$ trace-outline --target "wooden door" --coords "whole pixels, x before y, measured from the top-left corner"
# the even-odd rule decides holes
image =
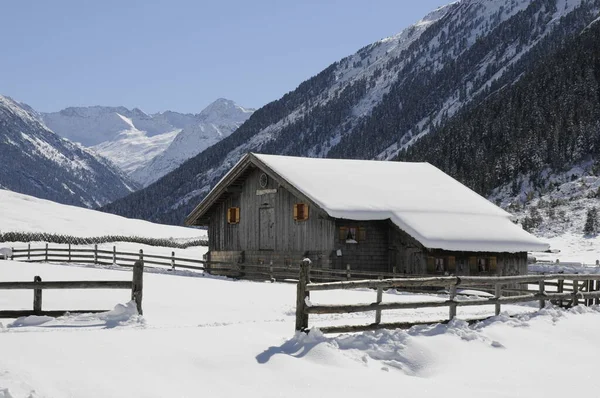
[[[275,210],[272,206],[267,208],[259,208],[259,250],[275,250]]]

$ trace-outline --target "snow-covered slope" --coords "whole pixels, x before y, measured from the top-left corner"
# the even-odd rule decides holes
[[[144,186],[148,185],[175,169],[184,162],[233,133],[237,128],[251,116],[254,110],[241,107],[230,100],[218,99],[196,116],[196,122],[186,127],[179,133],[166,149],[162,151],[147,164],[139,166],[131,175],[134,180]]]
[[[559,173],[551,173],[549,169],[538,175],[521,176],[516,182],[495,189],[490,199],[513,213],[520,223],[535,234],[551,244],[551,249],[560,251],[560,254],[553,253],[542,257],[553,261],[559,257],[563,260],[593,264],[600,259],[600,229],[597,234],[585,235],[584,228],[588,209],[595,208],[600,209],[600,163],[589,161],[577,165],[569,170]]]
[[[52,130],[61,136],[85,146],[90,147],[109,141],[113,141],[124,131],[130,130],[132,126],[139,131],[144,131],[148,137],[166,133],[179,129],[186,125],[194,123],[195,117],[190,114],[177,114],[173,112],[166,112],[153,115],[149,115],[137,108],[130,110],[124,107],[90,106],[92,107],[71,107],[57,112],[41,114],[46,125]]]
[[[98,106],[90,107],[68,108],[58,112],[41,114],[46,125],[58,134],[92,149],[112,162],[135,181],[147,185],[174,169],[186,160],[231,134],[237,128],[252,114],[253,110],[240,107],[230,100],[218,99],[199,114],[184,114],[170,111],[149,115],[136,108],[130,110],[124,107],[106,107]]]
[[[133,214],[167,222],[178,223],[224,174],[247,152],[334,158],[391,159],[400,150],[450,118],[460,109],[473,101],[478,101],[516,80],[541,57],[558,48],[568,38],[576,34],[598,16],[599,0],[462,0],[438,9],[397,35],[378,41],[333,64],[312,78],[300,84],[297,89],[258,110],[233,134],[181,166],[168,180],[159,180],[148,189],[107,207],[108,211],[128,215]]]
[[[153,158],[165,151],[182,129],[177,129],[172,131],[152,136],[148,136],[145,131],[138,130],[133,124],[132,120],[119,114],[118,116],[125,121],[129,128],[122,131],[112,139],[91,147],[90,148],[102,156],[110,160],[124,172],[131,176],[136,169],[145,167]]]
[[[206,231],[192,228],[170,226],[155,224],[145,221],[126,218],[89,209],[65,205],[5,190],[0,189],[0,232],[38,232],[83,237],[94,237],[108,235],[133,236],[155,238],[200,238],[206,236]]]
[[[60,137],[49,130],[30,108],[4,96],[0,96],[0,187],[64,203],[80,206],[93,207],[100,206],[132,192],[136,186],[111,164],[91,151]]]

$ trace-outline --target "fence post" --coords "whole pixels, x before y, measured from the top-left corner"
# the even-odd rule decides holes
[[[376,301],[379,305],[382,301],[382,297],[383,289],[382,287],[378,287],[377,290],[377,297]],[[376,311],[375,318],[375,322],[376,324],[380,324],[381,322],[381,309],[377,309]],[[381,275],[377,278],[380,280],[384,279],[383,278]]]
[[[94,264],[98,264],[98,246],[96,243],[94,246]]]
[[[30,259],[31,244],[29,243],[28,242],[27,258],[28,262]]]
[[[48,243],[46,243],[45,246],[45,262],[48,262]]]
[[[578,293],[579,287],[578,282],[577,280],[573,280],[573,301],[572,306],[576,306],[579,304],[578,299]]]
[[[596,280],[595,283],[596,289],[594,290],[599,291],[600,291],[600,280]],[[600,297],[596,297],[594,301],[595,304],[598,305],[600,304]]]
[[[539,286],[538,291],[540,295],[544,295],[545,293],[545,283],[543,279],[542,278],[539,282]],[[539,300],[539,308],[542,309],[545,307],[545,298],[544,300],[543,298]]]
[[[172,251],[171,258],[171,270],[175,271],[175,253],[176,252]]]
[[[563,293],[564,291],[564,279],[559,279],[558,282],[557,293]],[[558,301],[558,305],[561,307],[563,307],[563,300],[561,299],[559,300]]]
[[[346,268],[347,272],[346,275],[348,280],[352,279],[351,278],[351,268],[350,264],[347,264]]]
[[[113,245],[113,265],[116,265],[116,245]]]
[[[139,252],[139,261],[142,261],[143,263],[143,249],[140,249]]]
[[[36,288],[35,290],[34,288],[33,306],[33,310],[36,315],[40,315],[42,311],[42,289],[40,288]],[[41,277],[39,276],[35,276],[33,281],[37,283],[42,281]]]
[[[297,286],[296,320],[295,331],[305,331],[308,327],[308,314],[305,313],[306,303],[306,299],[310,298],[310,292],[306,290],[306,286],[310,281],[310,267],[311,261],[305,257],[300,266],[299,278]]]
[[[449,316],[450,320],[452,320],[456,317],[457,307],[455,300],[457,288],[456,284],[452,284],[450,287],[449,292],[449,298],[450,302],[449,307]]]
[[[143,315],[142,305],[143,289],[143,267],[144,269],[143,261],[139,260],[134,263],[133,269],[132,290],[132,298],[136,303],[137,310],[139,315]]]
[[[71,262],[71,243],[69,243],[68,246],[68,262]]]
[[[496,283],[495,286],[495,296],[496,300],[499,300],[501,298],[502,294],[502,286],[500,283]],[[495,314],[496,316],[500,315],[501,309],[501,305],[498,301],[495,305]]]
[[[273,281],[274,281],[273,274],[273,262],[272,260],[270,261],[269,270],[270,280]]]

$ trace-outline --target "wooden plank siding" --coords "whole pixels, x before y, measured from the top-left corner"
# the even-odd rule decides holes
[[[245,251],[245,262],[251,262],[251,257],[262,256],[262,261],[271,261],[271,257],[277,257],[278,261],[287,256],[297,258],[299,253],[303,254],[307,252],[326,252],[328,257],[333,248],[335,232],[335,221],[321,216],[318,212],[309,210],[309,219],[304,221],[295,221],[293,215],[294,204],[302,202],[293,195],[276,181],[270,177],[266,187],[260,187],[260,176],[263,172],[259,169],[254,169],[244,181],[241,192],[229,195],[224,202],[215,206],[210,215],[209,238],[209,247],[213,261],[220,256],[215,252],[236,252]],[[260,214],[262,209],[273,209],[268,211],[273,213],[273,245],[272,250],[262,250],[260,242],[261,231]],[[240,219],[238,224],[227,224],[227,211],[229,207],[240,207]],[[231,254],[226,256],[231,258]]]
[[[369,271],[377,271],[390,272],[388,248],[389,244],[388,221],[364,221],[342,220],[340,219],[335,222],[336,227],[335,242],[335,247],[336,251],[334,263],[336,268],[343,269],[349,264],[352,269],[359,269]],[[340,228],[355,228],[364,230],[364,239],[358,238],[357,243],[349,242],[344,239],[340,236]],[[342,255],[338,257],[337,250],[340,250]]]

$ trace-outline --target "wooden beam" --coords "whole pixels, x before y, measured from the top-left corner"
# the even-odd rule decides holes
[[[17,318],[25,316],[39,315],[44,316],[57,317],[65,315],[67,313],[73,314],[92,313],[97,313],[106,312],[110,310],[49,310],[38,312],[31,310],[0,310],[0,318]]]
[[[132,283],[129,281],[44,281],[40,282],[0,282],[0,290],[14,290],[37,289],[131,289]]]

